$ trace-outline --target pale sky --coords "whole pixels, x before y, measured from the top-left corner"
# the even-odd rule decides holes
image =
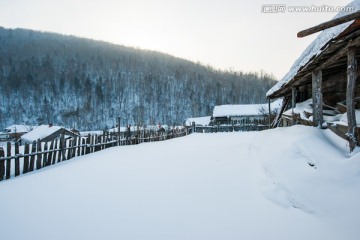
[[[350,2],[349,0],[224,0],[0,0],[0,26],[7,28],[22,28],[68,34],[144,49],[155,50],[211,66],[217,69],[229,69],[237,71],[263,71],[274,74],[279,80],[283,77],[296,59],[311,41],[315,38],[317,34],[300,39],[295,36],[297,32],[331,19],[338,12],[291,12],[286,9],[284,13],[262,13],[263,4],[285,4],[289,6],[344,6]]]

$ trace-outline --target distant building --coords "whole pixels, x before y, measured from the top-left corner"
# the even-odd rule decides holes
[[[40,139],[41,142],[48,142],[58,138],[60,138],[61,133],[67,137],[74,137],[79,135],[71,131],[60,126],[44,125],[42,125],[25,134],[21,137],[21,144],[30,143],[39,139]]]
[[[240,124],[246,121],[256,121],[254,120],[262,121],[266,120],[269,116],[269,109],[268,104],[243,104],[241,105],[225,105],[215,106],[213,112],[213,116],[212,123],[213,125],[222,124]],[[271,112],[270,117],[274,117],[277,111],[281,106],[282,100],[278,100],[273,102],[270,106]]]
[[[16,140],[20,139],[21,136],[27,133],[33,129],[34,128],[33,126],[25,125],[11,125],[3,130],[0,134],[0,141],[7,141]]]
[[[192,126],[192,125],[194,121],[195,125],[200,126],[206,126],[210,125],[211,120],[211,116],[205,116],[205,117],[189,118],[186,120],[185,125],[188,126]]]

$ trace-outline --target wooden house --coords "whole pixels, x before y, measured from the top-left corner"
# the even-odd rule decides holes
[[[252,122],[257,121],[261,121],[266,122],[269,116],[269,108],[268,104],[242,104],[238,105],[223,105],[215,106],[213,111],[212,120],[212,125],[230,124],[241,125],[245,121]],[[279,109],[281,105],[281,101],[276,101],[270,104],[272,115]]]
[[[25,125],[11,125],[3,130],[3,132],[8,134],[9,141],[10,140],[16,140],[20,139],[21,136],[27,133],[32,130],[33,130],[34,127],[33,126]]]
[[[61,137],[59,135],[63,135],[67,137],[73,137],[78,136],[77,134],[69,130],[59,126],[45,125],[41,125],[33,130],[26,134],[21,137],[21,144],[30,143],[39,139],[40,139],[41,142],[48,142]]]
[[[281,125],[287,117],[287,125],[298,124],[312,125],[322,128],[329,128],[344,138],[349,139],[351,151],[359,142],[358,126],[356,120],[360,123],[360,119],[356,119],[356,114],[359,113],[356,109],[360,109],[360,82],[356,80],[360,72],[357,66],[357,63],[360,57],[360,11],[349,14],[341,11],[334,19],[298,33],[298,37],[302,37],[320,31],[322,31],[316,39],[310,44],[281,81],[267,92],[267,99],[283,98],[283,104],[281,110],[272,125],[274,127]],[[283,114],[287,108],[291,107],[287,114]],[[299,108],[301,104],[306,105],[303,109]],[[355,9],[359,9],[359,6],[354,6]]]

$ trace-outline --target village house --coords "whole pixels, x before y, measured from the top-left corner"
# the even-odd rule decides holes
[[[265,104],[253,104],[231,105],[223,105],[215,106],[213,111],[212,120],[212,124],[215,125],[228,124],[241,125],[244,121],[253,122],[255,121],[260,122],[264,122],[264,124],[268,124],[269,114],[269,106],[270,108],[270,118],[274,117],[277,111],[281,106],[282,100],[277,100],[270,104],[271,105]]]
[[[30,131],[34,128],[33,126],[25,125],[12,125],[2,130],[4,131],[0,132],[0,141],[4,142],[5,141],[17,141],[23,135],[29,132]]]
[[[360,83],[355,81],[359,74],[357,63],[359,59],[360,47],[360,11],[350,14],[345,12],[341,12],[332,20],[303,31],[298,33],[298,37],[303,37],[316,32],[322,31],[319,35],[304,51],[281,81],[268,91],[267,96],[268,100],[282,98],[283,102],[282,107],[271,127],[294,125],[292,124],[302,124],[315,126],[321,128],[328,128],[332,130],[340,136],[349,140],[351,152],[355,145],[359,145],[358,125],[360,122],[360,113],[358,109],[360,108]]]
[[[51,125],[42,125],[29,132],[21,137],[21,144],[30,143],[39,139],[40,139],[41,142],[49,142],[55,139],[60,138],[60,135],[64,135],[66,139],[66,137],[73,137],[78,136],[77,134],[69,130],[59,126],[54,126],[50,124]]]

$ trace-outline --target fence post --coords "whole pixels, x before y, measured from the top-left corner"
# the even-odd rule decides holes
[[[81,146],[82,144],[81,151],[81,155],[85,155],[86,151],[85,153],[86,146],[85,148],[86,140],[84,137],[81,141]]]
[[[71,159],[72,157],[72,147],[71,149],[72,144],[72,140],[70,139],[66,142],[68,142],[68,145],[64,147],[68,148],[67,149],[67,160]]]
[[[59,155],[58,152],[58,141],[59,140],[55,139],[53,149],[54,151],[52,157],[51,164],[55,164],[56,162],[56,156]]]
[[[40,139],[38,139],[37,142],[37,158],[36,165],[36,169],[41,169],[42,156],[41,151],[43,150],[41,150],[42,148]]]
[[[15,142],[15,177],[20,175],[20,167],[19,152],[19,143],[17,142]]]
[[[72,155],[71,155],[73,159],[76,155],[76,150],[77,136],[76,136],[72,138],[74,139],[73,140],[71,146],[72,151]]]
[[[89,147],[90,143],[91,136],[89,132],[87,139],[86,138],[86,143],[85,154],[89,154],[90,152],[90,145]]]
[[[50,144],[49,149],[48,157],[47,159],[46,166],[50,166],[52,162],[52,159],[54,147],[54,139],[53,139]]]
[[[43,162],[42,167],[46,167],[47,163],[47,158],[48,154],[45,152],[48,150],[48,146],[46,145],[48,145],[46,141],[44,144]]]
[[[94,146],[95,142],[95,136],[93,135],[91,136],[90,137],[90,144],[89,142],[90,146],[89,149],[89,153],[91,153],[95,152]]]
[[[80,135],[77,139],[77,156],[81,156],[81,145],[80,147],[81,143],[81,137]]]
[[[64,138],[64,134],[61,134],[60,137],[60,150],[62,158],[61,160],[63,161],[66,160],[66,156],[65,151],[66,146],[65,143],[66,145]],[[59,159],[60,161],[60,158]]]
[[[119,136],[118,141],[118,146],[122,145],[121,144],[121,141],[120,143],[121,139],[120,135],[121,129],[121,119],[122,118],[118,117],[118,138]]]
[[[29,156],[24,156],[24,163],[23,170],[23,174],[26,174],[29,170]],[[27,143],[25,143],[24,150],[24,155],[25,155],[29,154],[29,144]]]
[[[10,179],[11,169],[11,159],[7,159],[9,160],[6,160],[6,179]],[[7,142],[7,157],[11,157],[11,143],[9,142]]]
[[[30,166],[29,171],[33,171],[34,170],[35,160],[36,146],[36,142],[35,139],[32,143],[31,153],[30,160]]]
[[[5,161],[2,161],[1,159],[0,164],[0,181],[2,181],[5,174]],[[5,157],[4,149],[1,146],[0,149],[0,157]]]

